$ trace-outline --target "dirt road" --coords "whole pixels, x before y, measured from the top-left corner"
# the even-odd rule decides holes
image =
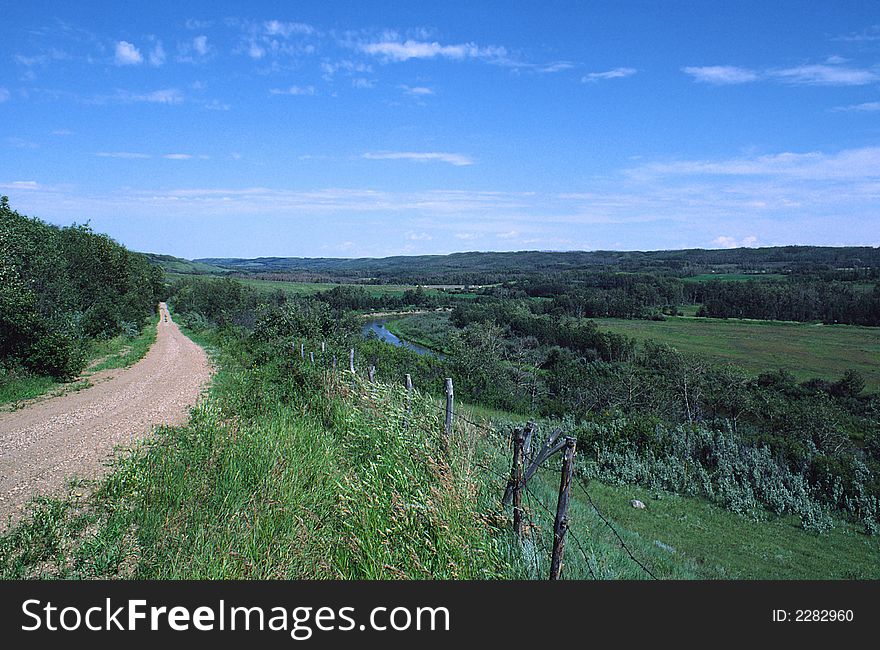
[[[113,371],[112,377],[90,388],[39,402],[22,410],[0,414],[0,530],[5,529],[9,516],[17,519],[30,496],[62,493],[70,477],[97,477],[117,444],[126,446],[150,433],[154,425],[184,423],[188,417],[188,407],[195,403],[210,377],[210,365],[204,350],[183,335],[171,318],[164,303],[160,303],[160,316],[156,341],[144,358],[129,369]]]

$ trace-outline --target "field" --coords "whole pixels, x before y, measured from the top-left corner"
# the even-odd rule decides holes
[[[869,389],[880,389],[880,329],[845,325],[828,325],[759,321],[711,319],[673,317],[663,321],[611,319],[595,319],[601,328],[627,335],[640,340],[652,339],[668,344],[685,353],[697,353],[738,365],[755,374],[783,367],[801,380],[816,377],[837,379],[848,369],[852,368],[862,373]]]

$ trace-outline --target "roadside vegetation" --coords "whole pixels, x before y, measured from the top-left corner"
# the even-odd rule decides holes
[[[162,271],[149,263],[146,257],[129,251],[104,235],[94,233],[87,225],[61,228],[21,215],[11,208],[6,197],[0,197],[0,400],[9,401],[33,397],[53,387],[56,383],[74,380],[92,359],[112,353],[115,347],[129,345],[134,355],[149,346],[149,342],[135,343],[155,309],[164,289]]]
[[[472,579],[547,577],[559,458],[537,473],[528,486],[526,534],[522,545],[511,534],[510,511],[499,504],[510,469],[509,439],[513,428],[534,420],[542,437],[558,426],[578,440],[566,578],[880,578],[880,400],[874,326],[880,319],[874,249],[791,249],[568,254],[482,254],[386,260],[202,260],[184,275],[186,261],[157,259],[178,268],[167,287],[154,287],[155,274],[142,275],[137,290],[167,295],[177,322],[212,353],[218,370],[209,396],[194,408],[188,425],[162,429],[131,452],[120,453],[105,480],[73,487],[68,498],[35,501],[28,516],[0,537],[0,576],[21,577]],[[150,343],[119,319],[87,349],[104,351],[105,364],[126,363]],[[444,354],[422,355],[360,334],[366,313],[408,314],[387,321],[391,332]],[[444,439],[440,397],[445,377],[454,378],[459,417],[450,440]],[[27,341],[18,353],[4,356],[6,368],[30,370]],[[417,388],[409,408],[402,385],[408,373]],[[17,216],[22,228],[52,228]],[[346,371],[352,347],[359,375]],[[20,278],[31,272],[22,261],[12,269]],[[375,382],[364,379],[368,367],[375,367]]]

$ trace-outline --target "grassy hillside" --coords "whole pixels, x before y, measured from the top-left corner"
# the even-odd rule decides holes
[[[825,325],[781,322],[671,317],[664,321],[609,319],[595,319],[601,328],[627,335],[640,340],[653,339],[670,345],[682,352],[703,354],[710,358],[739,365],[755,374],[783,367],[802,380],[814,377],[837,379],[848,369],[855,369],[862,373],[869,388],[880,389],[880,329],[845,325]]]
[[[440,403],[417,392],[408,416],[400,386],[362,381],[301,362],[293,352],[247,347],[236,339],[208,332],[195,337],[210,348],[220,368],[208,398],[195,409],[187,426],[160,429],[152,439],[117,460],[112,473],[90,491],[80,483],[69,498],[36,501],[27,519],[0,538],[0,576],[84,578],[473,578],[544,578],[547,574],[558,478],[558,457],[534,477],[526,492],[527,534],[523,545],[510,536],[510,511],[499,504],[509,470],[508,421],[521,422],[520,416],[461,405],[452,439],[444,441]],[[646,579],[649,574],[630,557],[630,552],[657,578],[880,578],[880,541],[839,520],[831,534],[812,536],[788,518],[747,519],[702,501],[626,485],[589,484],[591,504],[578,480],[572,492],[565,578]],[[644,500],[647,510],[632,509],[631,498]]]

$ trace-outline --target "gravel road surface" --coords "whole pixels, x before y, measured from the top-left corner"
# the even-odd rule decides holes
[[[5,528],[10,516],[15,520],[21,515],[23,505],[33,496],[60,494],[73,476],[92,478],[99,476],[116,445],[127,446],[150,433],[155,425],[185,423],[188,418],[188,407],[194,404],[210,379],[211,368],[205,351],[182,334],[171,318],[164,303],[160,303],[160,316],[156,341],[144,358],[128,369],[113,371],[111,377],[90,388],[41,401],[18,411],[0,413],[0,530]]]

